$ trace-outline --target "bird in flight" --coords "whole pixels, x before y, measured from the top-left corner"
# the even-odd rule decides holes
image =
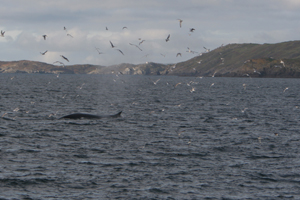
[[[177,53],[176,57],[181,56],[182,56],[181,53]]]
[[[177,20],[179,20],[179,25],[181,29],[182,25],[183,20],[179,19]]]
[[[67,34],[67,36],[71,37],[72,38],[74,37],[70,34]]]
[[[95,47],[95,48],[99,54],[103,54],[104,53],[100,52],[100,49]]]
[[[114,48],[115,47],[111,41],[110,40],[111,47]]]
[[[194,32],[195,30],[196,29],[192,28],[191,27],[190,32]]]
[[[166,39],[166,42],[168,42],[170,37],[170,33]]]
[[[1,29],[1,37],[4,37],[5,31],[2,31]]]
[[[64,57],[66,56],[60,55],[62,58],[69,62],[68,58]]]
[[[44,40],[46,40],[47,35],[43,35]]]
[[[158,85],[156,84],[161,80],[159,79],[155,81],[152,81],[154,85]]]
[[[140,47],[134,44],[130,43],[129,44],[136,47],[141,51],[143,50],[140,48],[138,48]]]
[[[120,49],[115,49],[118,50],[121,54],[125,55],[124,54]]]
[[[146,40],[141,40],[143,41],[139,42],[139,46],[140,45]]]
[[[46,51],[42,53],[43,52],[39,52],[43,55],[45,55],[48,51],[47,49]]]
[[[64,66],[65,66],[63,62],[57,61],[56,61],[52,64],[58,63]]]
[[[193,54],[198,52],[193,51],[188,47],[186,48],[189,49],[185,52],[193,53]]]

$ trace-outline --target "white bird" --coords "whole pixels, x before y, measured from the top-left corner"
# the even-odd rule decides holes
[[[207,49],[206,47],[202,47],[207,51],[205,52],[210,52],[210,49]]]
[[[215,75],[217,71],[216,70],[212,76],[213,77],[215,77]]]
[[[280,62],[283,66],[284,68],[285,66],[285,65],[284,61],[281,60]]]
[[[129,44],[136,47],[141,51],[143,50],[140,48],[138,48],[140,47],[134,44],[130,43]]]
[[[43,52],[39,52],[43,55],[45,55],[48,51],[47,49],[46,51],[42,53]]]
[[[179,20],[179,25],[181,29],[182,25],[183,20],[179,19],[177,20]]]
[[[154,85],[155,85],[161,80],[159,79],[155,81],[152,81]]]
[[[104,53],[100,52],[100,49],[95,47],[95,48],[99,54],[103,54]]]
[[[64,66],[65,66],[63,62],[57,61],[56,61],[52,64],[58,63]]]
[[[193,53],[193,54],[198,52],[193,51],[188,47],[186,48],[189,49],[185,52]]]
[[[2,31],[1,29],[1,37],[4,37],[5,31]]]
[[[191,93],[195,91],[195,88],[193,86],[192,89],[190,91]]]

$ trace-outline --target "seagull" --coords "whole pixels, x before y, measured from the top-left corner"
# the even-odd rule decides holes
[[[46,40],[47,35],[43,35],[44,40]]]
[[[259,72],[255,70],[257,69],[252,69],[254,70],[254,73],[262,74]]]
[[[143,50],[140,48],[138,48],[140,47],[134,44],[130,43],[128,44],[132,45],[136,47],[141,51]]]
[[[146,40],[141,40],[143,41],[139,42],[139,46],[140,45]]]
[[[290,88],[286,87],[283,91],[284,92]]]
[[[5,31],[2,31],[1,29],[1,37],[4,37]]]
[[[199,53],[194,51],[193,51],[189,49],[191,48],[187,47],[188,50],[185,52],[194,53],[192,54],[197,53]]]
[[[177,20],[179,20],[179,25],[181,29],[182,25],[183,20],[179,19]]]
[[[168,42],[170,37],[170,33],[166,39],[166,42]]]
[[[194,32],[196,30],[194,28],[190,28],[190,32]]]
[[[260,142],[261,144],[261,141],[262,137],[258,137],[259,144]]]
[[[96,48],[95,46],[95,48],[99,54],[104,54],[98,50],[100,49],[98,48]]]
[[[164,57],[167,55],[160,53],[160,55],[162,55]]]
[[[285,66],[285,64],[283,60],[280,61],[280,62],[283,66],[284,68]]]
[[[69,62],[69,61],[65,56],[61,55],[60,55],[62,58]]]
[[[119,49],[115,49],[117,50],[124,55],[124,53]]]
[[[182,56],[181,53],[177,53],[176,57],[181,56]]]
[[[247,86],[244,82],[243,86],[244,90],[246,90],[246,86]]]
[[[56,61],[52,64],[58,63],[64,66],[65,66],[63,62],[57,61]]]
[[[195,87],[191,87],[193,88],[190,90],[191,93],[195,91]]]
[[[106,29],[107,30],[108,30],[107,26]]]
[[[74,37],[70,34],[67,34],[68,37],[69,35],[72,39]]]
[[[66,27],[64,25],[64,30],[67,31]]]
[[[115,47],[111,41],[110,42],[110,43],[113,49]]]
[[[180,134],[186,131],[184,130],[179,132],[180,128],[179,126],[176,131],[176,132],[178,135],[178,136],[182,135]]]
[[[43,52],[39,52],[43,55],[45,55],[46,54],[48,50],[46,50],[46,51],[42,53]]]
[[[159,79],[155,81],[152,81],[154,85],[155,85],[161,80]]]
[[[207,51],[205,52],[209,52],[211,50],[206,48],[207,47],[202,47]]]
[[[128,29],[125,25],[122,29]]]
[[[215,77],[215,75],[217,71],[216,70],[212,76],[213,77]]]
[[[180,82],[178,83],[173,87],[175,88],[179,85],[183,83]]]

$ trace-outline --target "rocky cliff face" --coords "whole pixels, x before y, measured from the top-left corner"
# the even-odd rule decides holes
[[[147,63],[136,65],[126,63],[107,67],[96,65],[76,65],[60,66],[39,62],[22,60],[22,61],[0,62],[0,73],[65,73],[88,74],[111,74],[116,73],[135,75],[167,75],[190,76],[212,76],[235,77],[242,77],[246,76],[257,77],[300,77],[300,41],[291,41],[274,44],[230,44],[220,47],[209,52],[204,53],[184,62],[168,65],[156,63]]]

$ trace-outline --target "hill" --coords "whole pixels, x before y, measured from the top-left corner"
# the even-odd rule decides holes
[[[8,62],[0,61],[0,73],[65,73],[88,74],[107,74],[118,73],[136,75],[166,75],[189,76],[206,76],[239,77],[247,76],[256,77],[300,77],[300,41],[289,41],[275,44],[229,44],[225,46],[221,46],[211,51],[208,51],[186,61],[174,64],[146,63],[136,65],[125,63],[107,67],[99,65],[77,65],[59,66],[40,62],[23,60],[21,61],[14,61]]]
[[[274,44],[229,44],[225,46],[222,46],[212,51],[208,52],[184,62],[178,63],[170,74],[179,75],[210,76],[233,76],[239,76],[239,77],[248,75],[256,77],[300,77],[300,41],[289,41],[291,42],[286,42]]]

